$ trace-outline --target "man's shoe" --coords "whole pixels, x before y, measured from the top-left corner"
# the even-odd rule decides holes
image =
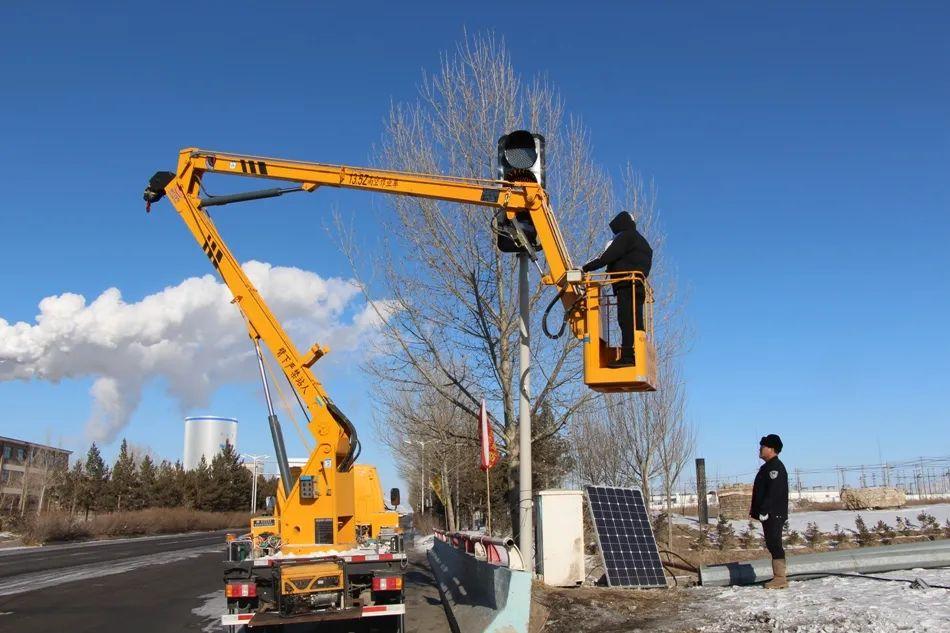
[[[632,356],[628,357],[621,356],[619,359],[612,361],[608,362],[607,366],[611,368],[617,368],[636,365],[635,360]]]
[[[764,587],[767,589],[784,589],[788,587],[786,562],[785,559],[772,559],[773,580],[765,583]]]

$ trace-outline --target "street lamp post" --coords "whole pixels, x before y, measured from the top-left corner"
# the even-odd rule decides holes
[[[251,496],[251,505],[250,509],[253,514],[257,509],[257,498],[258,476],[259,475],[258,466],[265,460],[270,457],[267,455],[248,455],[246,454],[241,456],[252,461],[253,465],[253,474]]]
[[[422,448],[422,458],[420,484],[420,514],[423,515],[425,511],[426,504],[425,499],[426,491],[425,478],[426,480],[425,450],[426,441],[404,439],[404,444],[419,444]]]

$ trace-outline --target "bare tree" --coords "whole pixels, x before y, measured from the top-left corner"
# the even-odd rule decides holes
[[[624,469],[624,451],[618,442],[610,440],[616,430],[611,418],[604,409],[604,400],[599,398],[594,400],[576,414],[571,425],[570,438],[574,455],[574,476],[580,484],[628,486],[633,484]]]
[[[646,503],[650,503],[653,480],[662,474],[662,487],[667,493],[667,507],[669,511],[669,496],[693,450],[694,436],[692,428],[686,419],[686,388],[680,377],[679,364],[687,349],[690,336],[685,315],[685,297],[679,285],[675,269],[668,263],[666,255],[666,234],[662,226],[655,186],[645,182],[629,164],[623,174],[623,207],[636,217],[639,229],[649,240],[654,252],[650,283],[653,290],[654,339],[657,355],[657,391],[626,396],[631,401],[629,410],[631,423],[624,434],[631,467],[643,492]]]
[[[382,218],[389,238],[378,251],[374,267],[390,298],[386,303],[374,303],[385,322],[381,344],[368,366],[383,391],[402,393],[428,389],[474,420],[482,397],[487,399],[507,469],[506,484],[512,518],[518,513],[518,315],[516,258],[495,249],[491,210],[422,199],[392,198],[393,213]],[[520,127],[544,133],[549,169],[546,186],[565,234],[588,255],[594,232],[605,226],[610,206],[609,179],[591,160],[586,131],[576,120],[565,118],[562,100],[550,84],[539,78],[525,81],[516,74],[504,43],[489,35],[466,35],[454,54],[445,56],[437,73],[424,76],[417,103],[393,106],[379,158],[388,168],[492,179],[497,137]],[[579,342],[569,337],[555,341],[535,336],[532,342],[535,363],[533,413],[546,404],[557,422],[532,439],[535,442],[560,432],[589,395],[581,382]],[[538,332],[542,303],[551,290],[537,282],[531,295],[532,331]],[[474,443],[474,425],[449,433],[456,439]],[[350,242],[344,249],[355,264],[364,260]]]
[[[695,429],[685,416],[685,387],[675,371],[671,371],[668,366],[668,374],[661,378],[661,392],[664,427],[660,436],[657,452],[662,487],[664,492],[667,521],[667,544],[672,550],[673,544],[672,501],[676,485],[684,469],[689,462],[695,448]]]
[[[471,432],[464,428],[467,414],[443,398],[433,389],[424,387],[414,392],[379,389],[377,399],[385,404],[386,417],[377,420],[377,434],[388,447],[395,458],[400,475],[410,483],[410,499],[418,489],[420,495],[428,495],[431,487],[444,505],[447,529],[458,530],[458,481],[453,488],[452,473],[457,462],[459,437]],[[422,505],[420,496],[414,505]]]
[[[583,483],[613,485],[640,488],[647,503],[651,496],[651,482],[661,474],[659,454],[666,424],[663,409],[657,403],[659,392],[647,394],[619,394],[600,397],[577,418],[572,428],[572,437],[577,445],[576,474]]]
[[[36,514],[41,514],[47,504],[50,490],[57,482],[66,469],[67,461],[62,457],[62,453],[43,446],[31,445],[27,452],[21,479],[20,514],[24,515],[29,507],[29,501],[31,497],[37,499]]]

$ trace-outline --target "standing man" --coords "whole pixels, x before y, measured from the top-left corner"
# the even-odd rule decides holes
[[[757,474],[753,486],[750,516],[762,522],[766,546],[772,558],[773,579],[765,584],[766,589],[780,589],[788,587],[785,554],[782,542],[782,531],[788,516],[788,480],[786,468],[778,457],[783,447],[780,437],[775,434],[770,434],[760,439],[759,456],[764,462]]]
[[[653,251],[646,239],[638,231],[633,216],[627,212],[621,212],[608,223],[614,237],[601,255],[583,265],[582,269],[585,273],[605,267],[607,273],[640,272],[645,278],[649,276],[652,265]],[[641,331],[645,330],[643,311],[646,295],[644,284],[638,280],[635,284],[628,280],[613,283],[613,290],[617,304],[617,318],[621,333],[621,354],[618,360],[607,364],[612,367],[618,367],[635,364],[634,351],[634,329]],[[634,324],[634,284],[636,302],[635,307],[636,318]]]

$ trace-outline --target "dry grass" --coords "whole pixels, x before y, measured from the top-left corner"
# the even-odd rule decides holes
[[[51,512],[20,525],[22,543],[28,544],[40,544],[52,542],[81,540],[92,536],[88,523],[79,520],[65,513]]]
[[[820,502],[803,499],[790,502],[793,507],[798,511],[833,511],[846,509],[843,503],[839,501],[828,501]]]
[[[243,512],[228,512],[224,513],[204,512],[181,508],[152,508],[137,511],[100,514],[86,521],[81,517],[71,516],[67,513],[51,512],[35,519],[23,528],[22,537],[23,543],[36,544],[78,540],[95,537],[120,537],[165,534],[248,527],[250,514]]]

